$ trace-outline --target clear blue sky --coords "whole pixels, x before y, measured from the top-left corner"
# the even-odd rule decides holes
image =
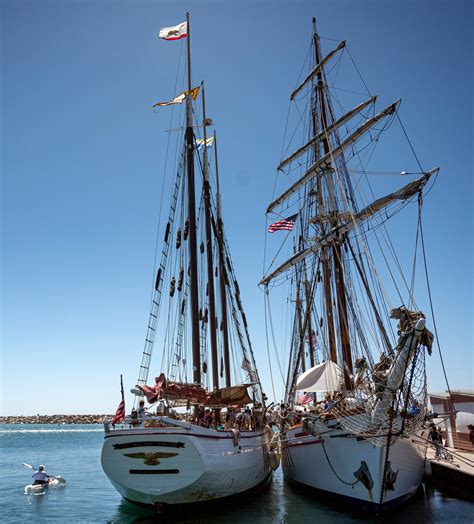
[[[424,168],[440,166],[442,171],[424,206],[424,226],[438,328],[451,388],[473,387],[473,169],[472,154],[473,84],[472,4],[469,0],[423,1],[199,1],[0,1],[1,22],[2,290],[1,414],[114,412],[119,399],[118,376],[123,373],[127,390],[135,384],[146,327],[167,119],[150,111],[152,103],[173,98],[179,44],[158,40],[159,28],[183,22],[186,10],[192,12],[193,80],[206,80],[208,112],[219,131],[219,155],[225,222],[261,375],[268,395],[271,391],[265,342],[263,296],[257,285],[262,275],[265,208],[270,200],[283,137],[289,95],[296,82],[308,47],[313,15],[323,38],[345,39],[368,87],[386,103],[403,98],[400,114]],[[437,351],[429,360],[429,386],[431,391],[445,389]]]

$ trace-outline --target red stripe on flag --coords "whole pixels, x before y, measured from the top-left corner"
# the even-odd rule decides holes
[[[125,404],[124,399],[122,399],[118,407],[115,415],[112,421],[113,426],[114,425],[118,423],[124,419],[125,417]]]
[[[287,218],[282,219],[276,222],[269,225],[268,228],[268,232],[271,233],[282,230],[291,231],[293,230],[297,214]]]
[[[188,35],[186,33],[179,36],[166,37],[162,38],[162,39],[170,41],[173,40],[177,40],[183,38],[184,38]]]
[[[313,393],[305,392],[303,395],[299,394],[298,393],[297,404],[301,405],[305,405],[310,403],[314,401],[314,395]]]

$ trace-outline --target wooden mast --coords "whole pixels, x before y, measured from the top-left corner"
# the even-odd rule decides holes
[[[219,279],[222,322],[223,352],[224,356],[225,382],[226,387],[231,387],[230,362],[230,351],[228,331],[227,312],[227,301],[226,284],[228,280],[225,263],[224,243],[223,232],[223,226],[221,208],[221,200],[219,182],[217,139],[215,131],[214,134],[214,150],[216,174],[217,206],[217,223],[220,279]]]
[[[331,280],[331,273],[328,254],[328,247],[323,247],[322,252],[323,286],[325,295],[326,315],[326,320],[328,332],[328,340],[329,344],[330,358],[333,362],[337,363],[337,357],[334,322],[332,303]],[[318,206],[319,212],[325,212],[321,180],[322,174],[318,172],[317,179],[317,186]],[[320,63],[320,56],[317,37],[316,26],[316,19],[313,17],[313,34],[316,58],[316,64]],[[313,108],[313,132],[315,135],[317,131],[316,114]],[[318,77],[318,89],[320,89],[321,75],[319,72]],[[320,100],[323,107],[322,98],[320,93]],[[317,158],[318,156],[317,151],[315,151]],[[325,144],[325,152],[327,145]]]
[[[300,275],[297,275],[296,290],[296,309],[298,328],[299,329],[295,330],[298,334],[300,353],[301,372],[306,372],[305,351],[305,330],[303,326],[302,311],[301,288],[301,279]]]
[[[350,374],[352,373],[352,360],[349,335],[347,309],[345,292],[344,273],[342,262],[342,243],[334,243],[332,249],[337,297],[337,305],[342,353],[344,364],[344,381],[346,389],[351,389],[352,387]],[[319,70],[317,74],[320,106],[322,131],[324,132],[328,127],[323,80],[322,70]],[[336,226],[338,221],[333,180],[331,172],[329,168],[326,172],[326,177],[329,194],[330,212],[334,213],[334,218],[331,226]],[[316,53],[316,57],[318,64],[320,59],[319,39],[316,29],[316,22],[313,18],[314,33]],[[325,154],[329,154],[330,148],[326,133],[324,134],[322,139]]]
[[[218,358],[217,346],[215,294],[214,285],[213,258],[213,250],[211,230],[211,209],[210,188],[207,149],[207,128],[204,82],[202,82],[203,120],[204,145],[203,162],[204,186],[205,220],[206,242],[208,288],[209,311],[210,317],[210,335],[211,351],[212,369],[213,387],[215,390],[219,388]]]
[[[311,283],[307,279],[306,261],[303,261],[304,273],[304,279],[306,298],[306,307],[309,312],[308,317],[308,327],[309,345],[309,349],[310,367],[314,367],[315,363],[315,358],[314,351],[315,353],[313,334],[313,330],[311,318],[312,297],[311,294]]]
[[[190,277],[191,312],[192,332],[193,377],[194,383],[201,384],[200,345],[199,319],[198,284],[197,255],[196,228],[195,180],[194,175],[194,135],[193,130],[191,68],[190,35],[190,26],[189,13],[186,13],[187,31],[188,91],[186,98],[186,131],[185,135],[187,168],[187,180],[188,188],[187,195],[189,230]]]

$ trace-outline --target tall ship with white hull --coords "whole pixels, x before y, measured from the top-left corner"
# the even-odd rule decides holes
[[[240,292],[224,230],[218,182],[217,138],[208,132],[212,123],[205,113],[204,85],[192,86],[189,14],[185,23],[161,30],[160,37],[166,40],[182,40],[174,44],[186,49],[187,86],[185,91],[170,101],[156,104],[154,111],[172,111],[185,106],[186,110],[177,126],[172,122],[170,135],[183,137],[177,139],[178,160],[171,188],[169,211],[162,229],[163,247],[155,269],[146,338],[137,383],[133,389],[134,405],[130,415],[125,416],[123,389],[122,400],[114,420],[107,424],[101,460],[106,475],[120,494],[133,503],[154,506],[178,505],[211,501],[247,492],[265,482],[276,465],[276,455],[270,448],[271,430],[263,425],[265,401],[255,364]],[[162,349],[160,367],[153,384],[148,386],[152,352]],[[201,101],[202,122],[194,122],[198,97]]]
[[[434,337],[426,327],[426,318],[415,302],[414,292],[425,269],[422,223],[423,194],[436,177],[439,169],[423,170],[414,154],[415,169],[381,171],[379,167],[388,155],[380,144],[395,124],[405,132],[398,115],[400,99],[380,110],[376,109],[377,97],[368,92],[362,95],[352,86],[338,84],[343,63],[355,65],[344,41],[324,56],[314,20],[307,72],[292,93],[290,105],[296,105],[297,129],[288,133],[287,152],[278,165],[277,183],[282,185],[282,192],[268,205],[269,233],[275,233],[267,244],[279,236],[271,262],[261,283],[264,290],[268,325],[274,326],[271,316],[278,298],[283,301],[288,321],[286,344],[289,353],[284,400],[280,413],[282,464],[286,479],[372,512],[383,513],[411,497],[421,485],[428,434],[426,427],[427,402],[425,354],[430,353]],[[402,222],[403,231],[394,231],[402,244],[396,247],[390,227],[404,214],[411,211],[415,222]],[[388,191],[385,185],[400,177],[406,178]],[[403,274],[403,263],[407,264],[412,274]],[[369,170],[369,161],[374,161],[377,170]],[[299,135],[302,143],[295,148],[294,141]],[[406,261],[414,244],[416,253]],[[343,95],[348,94],[352,101],[349,106]]]

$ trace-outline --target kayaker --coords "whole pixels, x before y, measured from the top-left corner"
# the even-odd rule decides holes
[[[44,465],[40,465],[38,469],[32,476],[34,480],[34,485],[43,484],[47,484],[50,477],[50,475],[45,471],[45,467]]]

